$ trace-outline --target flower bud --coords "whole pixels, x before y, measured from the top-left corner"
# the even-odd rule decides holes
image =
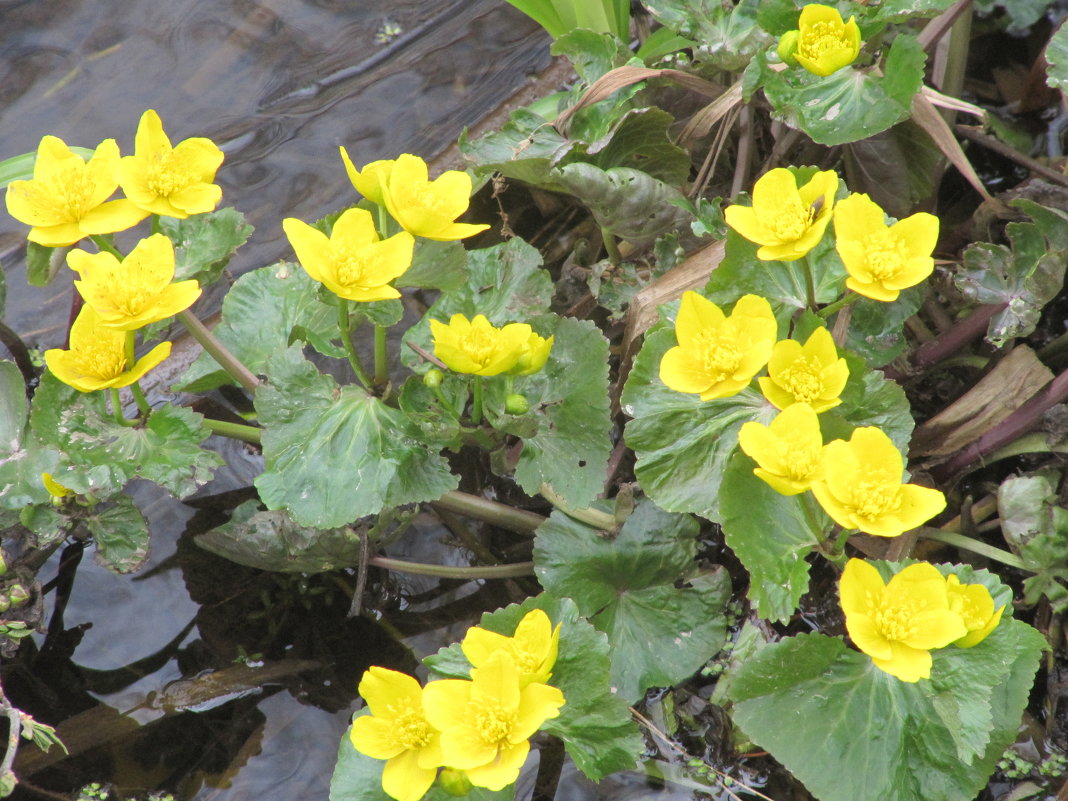
[[[30,599],[30,594],[22,584],[15,583],[11,586],[8,593],[10,599],[11,605],[17,607],[22,605]]]
[[[11,605],[11,601],[7,594],[0,593],[0,613],[6,612],[10,609]]]
[[[473,786],[465,771],[445,767],[440,773],[438,779],[439,783],[444,791],[451,796],[466,796]]]
[[[505,403],[505,410],[508,414],[517,415],[521,415],[526,414],[529,410],[529,402],[523,394],[513,393],[507,396]]]
[[[444,377],[442,371],[437,368],[432,368],[424,374],[423,379],[424,385],[431,389],[436,388],[441,386]]]

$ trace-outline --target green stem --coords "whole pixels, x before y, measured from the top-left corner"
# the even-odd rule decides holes
[[[483,408],[483,385],[482,376],[475,375],[473,383],[473,395],[471,420],[473,425],[477,426],[481,423]]]
[[[815,286],[812,267],[808,253],[802,258],[803,264],[803,271],[805,280],[806,292],[806,300],[807,308],[813,312],[818,312]]]
[[[370,389],[373,383],[363,367],[352,341],[349,313],[349,300],[338,297],[338,325],[340,330],[342,342],[350,364],[359,381],[366,389]]]
[[[136,348],[135,344],[136,332],[132,330],[126,332],[125,343],[124,341],[126,363],[125,366],[127,370],[133,370],[136,363]],[[137,381],[134,381],[130,386],[135,402],[141,414],[146,416],[151,412],[151,408]]]
[[[136,421],[128,420],[123,416],[121,402],[118,388],[114,387],[110,387],[109,392],[111,403],[113,417],[116,423],[125,427],[132,427],[136,425]]]
[[[458,491],[450,491],[430,505],[486,522],[504,529],[523,534],[532,533],[547,519],[539,515],[475,495]]]
[[[854,292],[850,292],[841,298],[821,309],[817,312],[820,317],[825,320],[829,318],[834,314],[843,308],[859,300],[863,296]]]
[[[160,222],[160,215],[156,214],[151,214],[151,234],[155,234],[162,233],[162,230]]]
[[[101,251],[105,251],[116,257],[121,262],[124,258],[123,254],[113,245],[109,242],[101,235],[91,235],[90,238],[97,246]]]
[[[387,336],[388,326],[384,326],[376,325],[374,335],[374,382],[377,387],[385,386],[389,382],[389,377],[386,334]]]
[[[390,217],[384,204],[376,204],[376,211],[378,232],[381,239],[385,239],[388,237],[390,228]]]
[[[452,418],[458,421],[460,417],[458,412],[454,409],[452,405],[446,397],[440,385],[431,387],[431,390],[439,402]]]
[[[189,309],[178,313],[177,317],[182,323],[193,338],[240,384],[250,393],[254,393],[260,382],[258,378],[221,343]]]
[[[203,418],[203,424],[215,434],[257,445],[261,444],[262,428],[208,418]]]
[[[602,237],[605,249],[612,264],[617,266],[622,262],[622,257],[620,252],[614,235],[602,227],[601,229]]]
[[[1011,553],[958,533],[944,531],[932,528],[924,528],[919,531],[920,537],[953,546],[959,549],[969,551],[1012,567],[1026,570],[1030,570],[1019,557]]]
[[[595,528],[606,531],[615,531],[618,525],[614,515],[591,508],[573,508],[547,484],[542,483],[538,492],[556,508],[568,516]]]
[[[151,407],[145,395],[138,382],[135,382],[129,385],[131,391],[138,409],[141,414],[147,417],[151,412]]]
[[[373,556],[368,559],[368,564],[374,566],[394,571],[445,578],[472,580],[498,578],[509,578],[533,575],[534,562],[523,562],[504,565],[460,567],[413,562],[378,556]]]

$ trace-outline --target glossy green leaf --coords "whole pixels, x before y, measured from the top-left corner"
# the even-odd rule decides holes
[[[943,156],[929,135],[918,125],[910,120],[906,120],[881,133],[846,145],[843,150],[850,190],[867,194],[892,217],[902,218],[911,213],[917,204],[931,197],[936,188]]]
[[[618,167],[635,169],[671,186],[681,186],[689,180],[690,154],[672,142],[670,131],[676,120],[670,113],[655,107],[628,110],[620,116],[600,139],[588,143],[584,160],[604,170]]]
[[[148,558],[149,540],[148,526],[142,514],[127,495],[118,494],[109,502],[98,506],[84,521],[96,543],[96,561],[115,573],[128,573],[139,569]]]
[[[25,382],[17,366],[12,361],[0,360],[0,509],[18,510],[49,501],[49,494],[42,484],[40,473],[53,470],[58,458],[56,452],[42,443],[26,425],[29,412]]]
[[[664,353],[676,343],[673,326],[661,323],[650,330],[630,372],[621,400],[622,411],[632,418],[625,428],[625,441],[637,456],[636,475],[645,493],[667,511],[695,513],[712,520],[719,520],[720,483],[730,459],[737,448],[737,433],[743,423],[751,419],[768,424],[777,412],[756,389],[748,389],[732,397],[702,402],[698,395],[680,393],[670,389],[659,379],[659,366]]]
[[[28,241],[26,245],[26,282],[32,286],[43,287],[50,284],[65,264],[65,254],[70,249],[48,247]],[[4,304],[0,303],[0,312]],[[4,279],[0,278],[0,283]]]
[[[318,299],[318,284],[296,264],[280,263],[249,272],[238,279],[223,300],[221,321],[212,332],[239,360],[255,373],[264,373],[266,358],[276,351],[289,346],[291,334],[298,328],[306,336],[317,337],[326,342],[339,338],[336,310]],[[203,392],[233,381],[232,377],[221,368],[210,355],[202,352],[178,382],[186,392]]]
[[[160,217],[160,229],[174,242],[176,260],[175,281],[197,279],[203,287],[216,281],[236,250],[248,240],[254,230],[252,226],[246,223],[244,215],[233,207],[226,207],[215,211],[191,216],[185,219]]]
[[[420,238],[416,239],[412,264],[408,269],[394,284],[398,287],[415,287],[453,290],[462,286],[466,279],[467,251],[461,242],[439,242]]]
[[[557,38],[550,48],[551,55],[565,57],[570,61],[579,77],[588,84],[593,82],[612,69],[627,64],[633,56],[626,44],[613,34],[587,29],[572,30]]]
[[[731,592],[725,570],[697,576],[694,560],[697,523],[689,516],[668,514],[649,501],[641,501],[616,535],[607,536],[590,526],[556,512],[538,529],[534,551],[535,571],[542,585],[555,596],[573,598],[582,614],[607,635],[612,655],[612,685],[624,701],[636,702],[648,687],[670,686],[686,679],[722,647],[725,640],[724,606]],[[609,512],[611,504],[596,501],[593,507]]]
[[[255,404],[265,430],[262,437],[266,471],[255,480],[263,503],[270,509],[286,508],[297,523],[326,529],[345,525],[365,516],[377,514],[387,507],[436,499],[458,485],[445,460],[420,442],[417,430],[401,411],[389,407],[357,386],[339,387],[331,377],[322,374],[302,356],[299,344],[266,359],[267,382],[257,388]]]
[[[1024,580],[1024,601],[1030,605],[1037,604],[1044,595],[1056,611],[1061,612],[1068,608],[1068,511],[1056,504],[1057,497],[1049,480],[1045,475],[1011,477],[1004,481],[998,489],[998,509],[1002,532],[1010,547],[1022,558],[1027,569],[1035,573]]]
[[[850,322],[846,340],[846,347],[862,356],[872,367],[882,367],[900,356],[908,346],[904,325],[906,320],[915,314],[922,305],[927,291],[925,283],[902,291],[897,300],[892,302],[885,302],[864,298],[852,304]]]
[[[609,639],[581,616],[574,601],[544,593],[538,596],[482,616],[479,627],[511,637],[522,617],[533,609],[543,609],[553,622],[561,625],[558,657],[549,683],[563,691],[565,702],[559,716],[546,722],[542,729],[561,738],[569,754],[586,776],[596,781],[615,771],[631,769],[644,745],[625,702],[612,688]],[[470,666],[463,654],[460,645],[456,643],[425,659],[425,663],[438,675],[455,678],[468,678]]]
[[[796,610],[800,598],[809,588],[809,567],[806,558],[816,545],[825,538],[834,525],[809,492],[794,496],[783,496],[753,473],[755,462],[739,450],[729,462],[719,490],[721,523],[726,542],[750,574],[749,600],[755,605],[759,617],[786,623]]]
[[[802,130],[818,144],[835,145],[860,140],[886,130],[910,116],[912,99],[921,88],[926,55],[914,36],[902,33],[895,38],[887,55],[883,75],[847,66],[827,76],[818,76],[798,66],[779,72],[768,70],[763,71],[765,93],[776,114],[792,127]],[[757,59],[766,58],[762,52]]]
[[[983,642],[971,649],[949,647],[935,651],[932,678],[914,684],[900,681],[875,667],[868,656],[848,649],[842,640],[818,634],[800,635],[766,646],[741,666],[730,682],[734,722],[759,746],[766,749],[823,801],[854,801],[863,797],[891,801],[971,801],[985,784],[1006,746],[1013,742],[1045,640],[1037,631],[1018,621],[1006,619]]]
[[[882,372],[868,367],[864,361],[848,351],[844,353],[850,372],[850,377],[841,395],[842,403],[821,415],[821,423],[825,436],[832,431],[834,436],[848,439],[849,433],[853,428],[863,426],[875,426],[881,428],[901,451],[906,455],[915,424],[907,396],[899,384],[886,378]],[[839,426],[840,422],[846,423],[845,429]]]
[[[755,53],[771,44],[772,39],[757,23],[757,11],[761,3],[757,0],[741,0],[737,3],[725,4],[716,0],[650,0],[642,5],[662,24],[680,35],[699,42],[701,61],[708,61],[718,69],[729,71],[739,71],[751,60]]]
[[[504,177],[523,181],[535,186],[563,191],[552,174],[552,168],[558,164],[575,148],[575,143],[560,135],[545,117],[525,109],[513,111],[507,123],[498,131],[491,132],[471,141],[465,134],[460,137],[458,147],[466,158],[478,165],[479,172],[500,172]]]

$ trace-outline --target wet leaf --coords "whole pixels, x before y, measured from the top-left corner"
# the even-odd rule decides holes
[[[563,191],[550,171],[575,147],[575,143],[560,135],[546,118],[526,109],[518,109],[511,114],[507,123],[498,131],[492,132],[472,141],[463,134],[459,140],[459,149],[470,160],[477,164],[480,172],[499,172],[507,178],[520,180],[535,186]]]
[[[543,586],[555,596],[573,598],[582,614],[607,635],[612,657],[612,686],[624,701],[635,702],[651,686],[671,686],[684,680],[720,650],[725,640],[724,606],[731,592],[725,570],[696,576],[694,559],[697,524],[690,516],[668,514],[649,501],[642,501],[614,537],[556,511],[537,531],[534,550],[535,572]],[[611,503],[596,501],[594,507],[610,513]]]
[[[118,494],[109,502],[101,505],[85,519],[85,525],[93,536],[97,546],[96,560],[106,568],[116,573],[128,573],[139,569],[148,558],[149,538],[148,526],[142,514],[127,496]]]
[[[895,38],[887,56],[883,76],[848,66],[826,76],[817,76],[800,67],[777,72],[768,69],[763,72],[765,93],[776,114],[792,127],[800,129],[821,145],[835,145],[860,140],[884,131],[910,116],[912,99],[922,86],[925,53],[914,36],[902,33]],[[756,59],[765,60],[762,52]]]
[[[290,345],[290,337],[296,329],[311,340],[318,338],[327,343],[339,338],[336,309],[318,299],[318,285],[296,264],[280,263],[249,272],[238,279],[223,301],[221,322],[213,330],[214,335],[253,373],[263,374],[267,357],[274,352]],[[204,392],[235,380],[207,353],[202,353],[177,382],[185,392]]]
[[[160,229],[171,239],[175,246],[176,263],[175,281],[197,279],[203,287],[216,281],[236,250],[248,240],[254,230],[252,226],[246,223],[244,215],[233,207],[226,207],[215,211],[191,216],[183,220],[167,217],[160,217]]]
[[[634,57],[626,44],[613,34],[578,28],[558,37],[549,50],[553,56],[565,56],[572,64],[580,78],[587,83],[591,83],[612,69],[626,64]]]
[[[1036,574],[1024,580],[1024,601],[1033,606],[1044,596],[1049,600],[1055,611],[1062,612],[1068,608],[1068,511],[1056,504],[1056,495],[1047,477],[1042,474],[1009,478],[1001,484],[998,491],[998,508],[1002,531],[1011,548],[1022,558],[1027,568]]]
[[[331,377],[322,374],[302,356],[299,344],[267,359],[268,381],[257,388],[255,404],[265,430],[262,436],[266,470],[255,481],[263,502],[271,509],[286,508],[294,520],[303,525],[324,528],[341,526],[365,516],[376,514],[388,507],[436,499],[458,484],[444,459],[420,441],[418,431],[405,415],[355,386],[339,387]]]
[[[585,161],[605,170],[617,167],[636,169],[672,186],[680,186],[688,181],[690,168],[690,153],[671,142],[669,130],[676,120],[670,113],[658,108],[650,107],[626,111],[603,137],[589,144]]]
[[[818,634],[798,635],[764,647],[741,666],[730,682],[734,723],[798,777],[814,795],[826,801],[854,801],[858,798],[892,798],[898,801],[925,801],[934,797],[950,801],[971,801],[985,784],[1006,746],[1013,742],[1045,638],[1024,623],[1006,618],[981,644],[969,649],[950,647],[934,651],[932,678],[913,684],[898,680],[875,667],[868,656],[848,649],[842,640]]]
[[[663,25],[681,35],[701,43],[701,62],[708,61],[721,70],[738,71],[748,64],[756,52],[769,46],[773,39],[756,23],[760,0],[743,0],[730,4],[715,0],[654,0],[644,3],[645,7]]]
[[[29,413],[25,390],[25,382],[17,366],[12,361],[0,360],[0,509],[19,510],[34,504],[48,503],[50,497],[41,480],[41,472],[52,472],[58,459],[58,454],[39,440],[26,425]]]
[[[758,617],[785,623],[791,618],[809,585],[809,566],[805,559],[815,546],[824,539],[834,525],[809,492],[793,496],[781,495],[753,473],[755,462],[739,450],[730,461],[720,487],[722,527],[728,545],[750,574],[749,600],[756,606]]]
[[[562,738],[569,754],[585,775],[596,781],[613,772],[633,768],[643,743],[624,700],[612,690],[609,639],[581,616],[575,603],[569,598],[557,598],[547,592],[517,605],[513,604],[495,612],[483,614],[478,626],[511,637],[523,615],[534,609],[543,609],[554,623],[562,624],[558,657],[549,683],[562,691],[566,702],[558,717],[545,722],[543,729]],[[470,666],[457,642],[423,660],[434,672],[444,677],[468,678]]]
[[[872,367],[881,367],[888,364],[902,354],[908,346],[908,341],[904,333],[904,322],[922,306],[927,290],[925,283],[903,290],[896,301],[886,302],[863,298],[852,304],[851,317],[845,345],[866,359]]]
[[[668,511],[694,513],[715,521],[719,520],[720,483],[730,459],[737,448],[737,433],[743,423],[752,419],[767,425],[777,412],[757,390],[747,389],[732,397],[702,402],[697,394],[680,393],[670,389],[659,379],[659,366],[664,353],[676,343],[673,326],[662,323],[650,329],[629,375],[621,400],[623,412],[633,418],[626,424],[625,441],[638,457],[635,472],[644,491],[660,506]]]
[[[394,284],[398,287],[416,287],[453,290],[462,286],[466,279],[467,251],[461,242],[439,242],[420,238],[416,239],[412,264],[408,269]]]
[[[40,287],[48,286],[53,280],[65,263],[65,253],[70,249],[66,248],[61,249],[44,246],[37,243],[28,241],[26,247],[26,278],[28,285]],[[4,278],[0,274],[0,315],[3,311],[3,284]]]
[[[826,438],[829,434],[848,439],[853,428],[863,426],[875,426],[881,428],[901,451],[906,455],[915,424],[907,396],[899,384],[886,378],[882,372],[868,367],[864,360],[849,352],[844,352],[850,372],[848,381],[841,395],[842,403],[821,415],[821,425]]]

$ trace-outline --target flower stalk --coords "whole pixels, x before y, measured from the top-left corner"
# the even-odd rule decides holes
[[[260,382],[258,378],[224,346],[196,316],[187,309],[176,314],[178,318],[193,338],[245,389],[250,393],[254,393]]]

